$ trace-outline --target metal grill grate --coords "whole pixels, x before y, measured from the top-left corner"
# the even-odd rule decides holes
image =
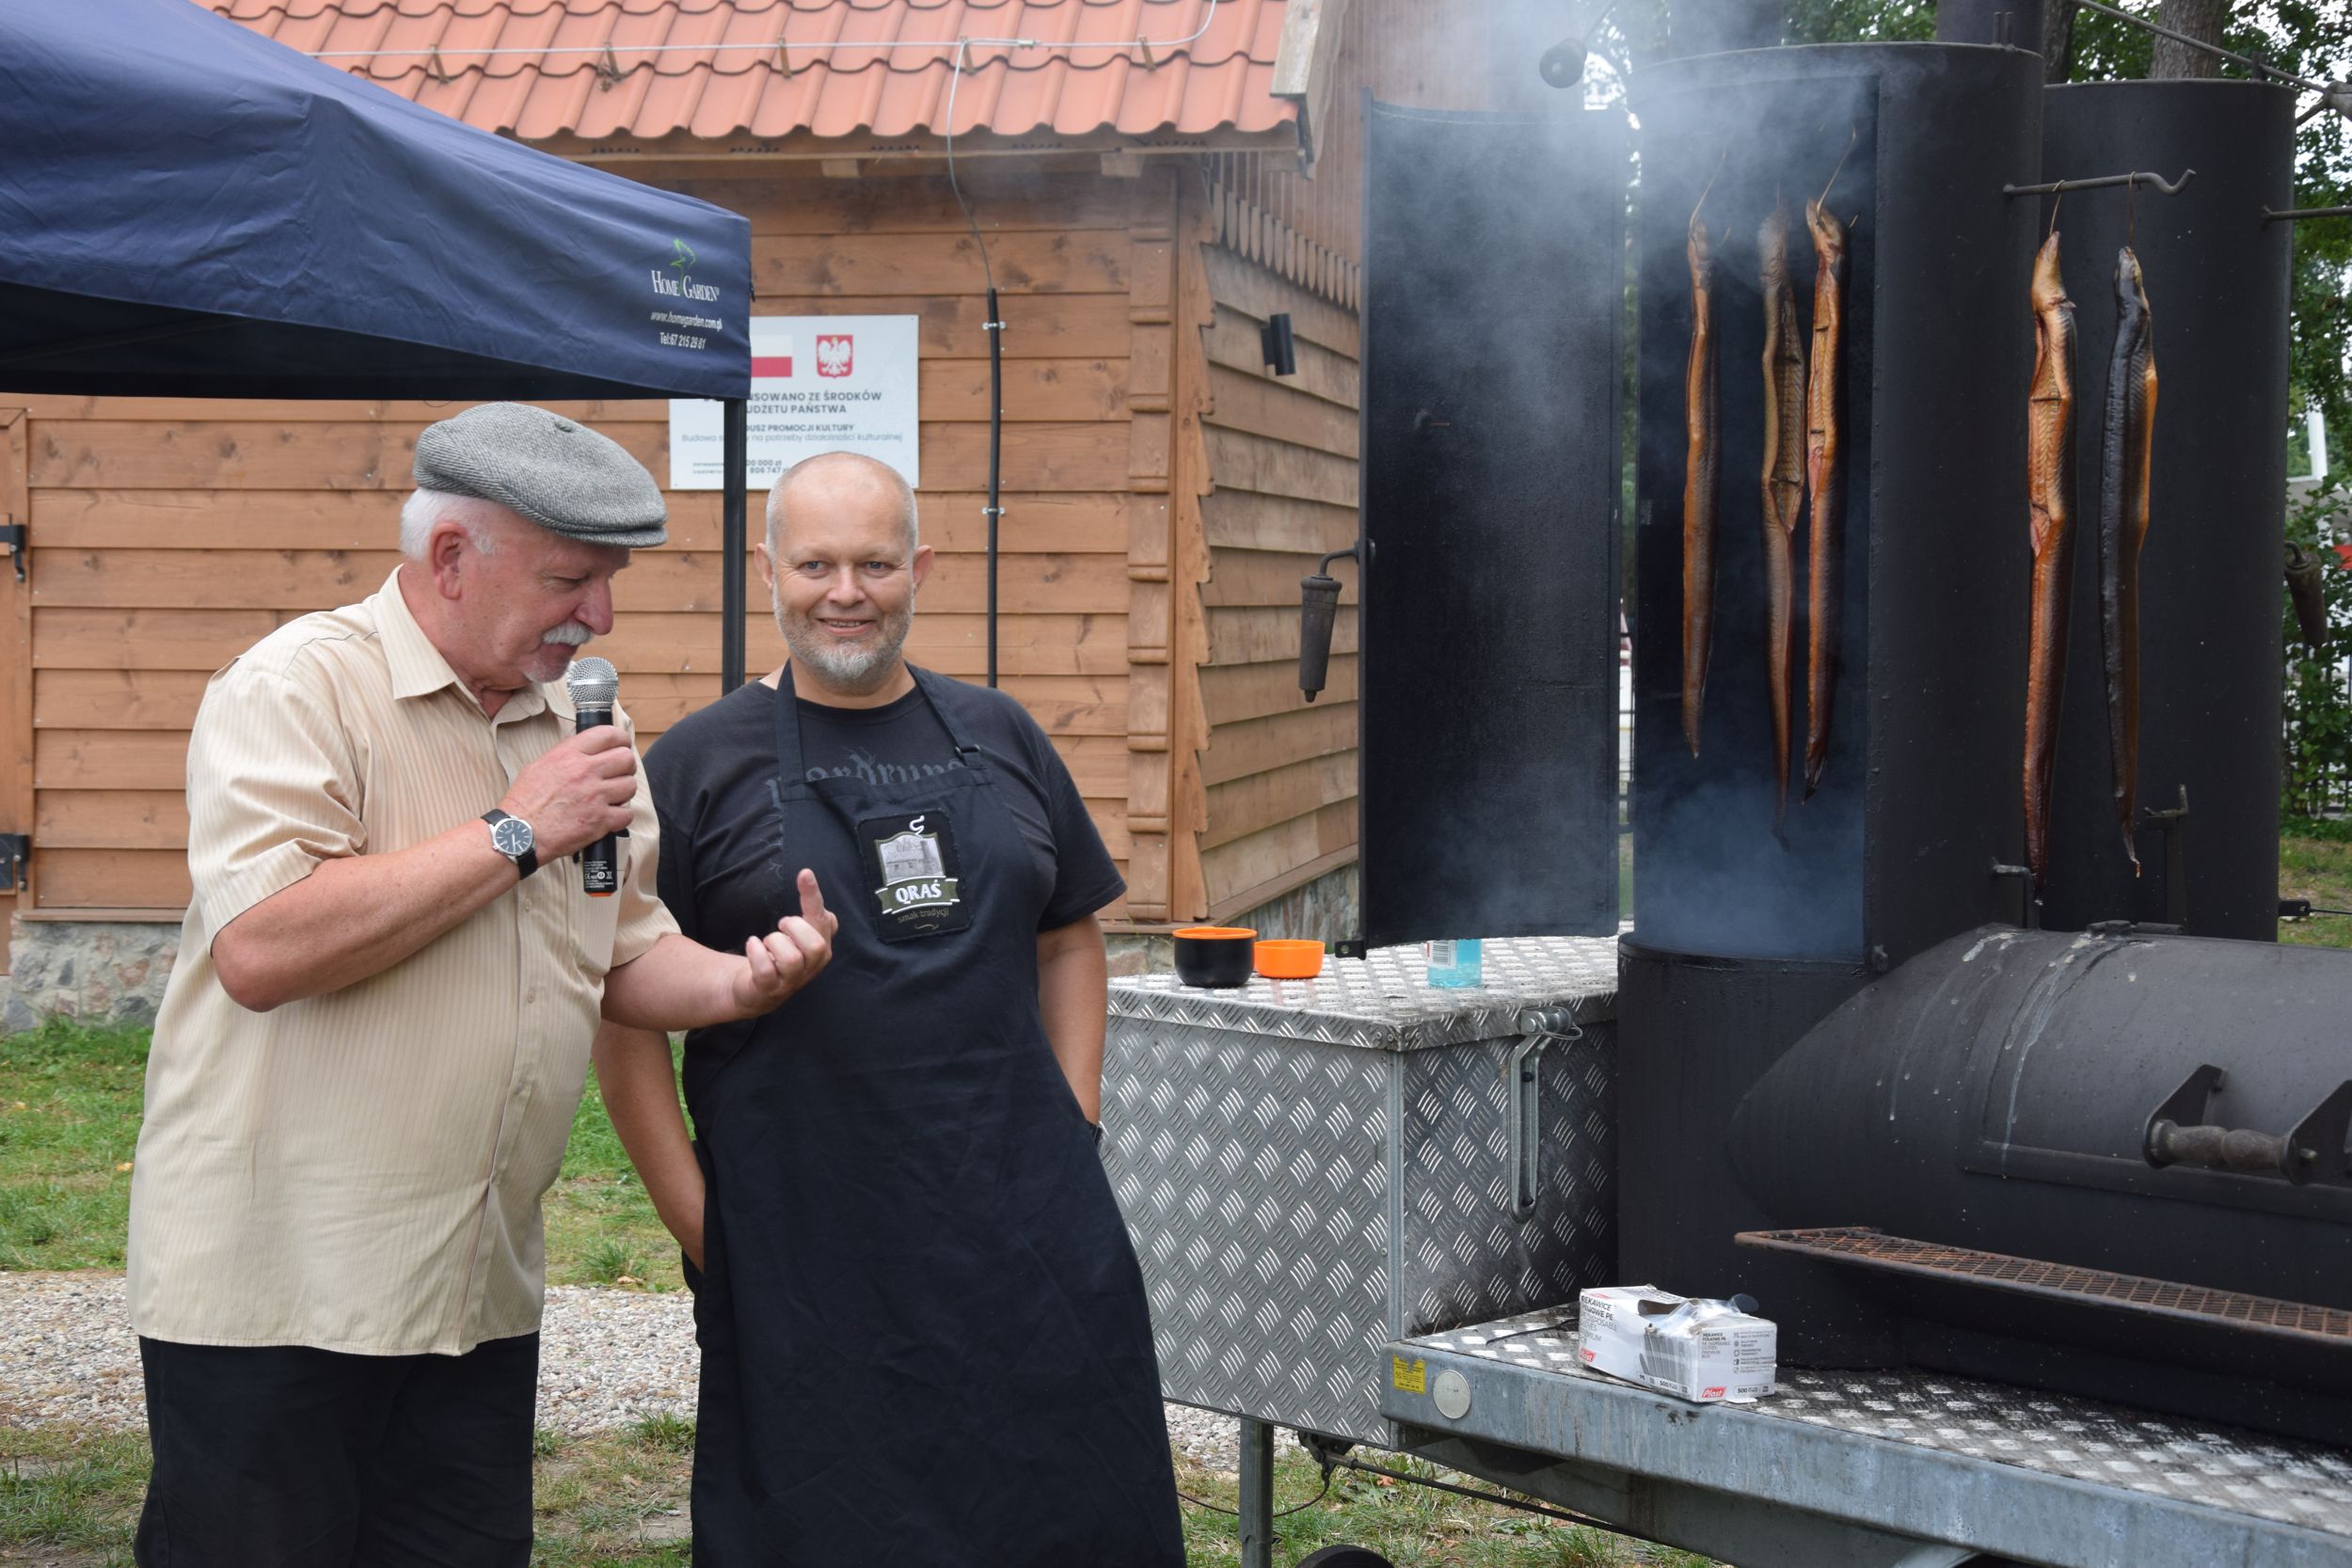
[[[2352,1312],[2328,1307],[1890,1236],[1865,1227],[1741,1232],[1735,1238],[1740,1245],[1890,1272],[2239,1329],[2249,1333],[2294,1338],[2340,1350],[2352,1346]]]

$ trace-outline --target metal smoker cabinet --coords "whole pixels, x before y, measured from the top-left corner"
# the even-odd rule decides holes
[[[1399,1338],[1573,1300],[1581,1287],[1610,1282],[1614,1264],[1613,940],[1541,938],[1486,942],[1483,988],[1453,991],[1426,986],[1420,948],[1377,949],[1364,960],[1333,960],[1314,981],[1252,981],[1232,991],[1184,988],[1169,974],[1120,980],[1111,986],[1104,1069],[1106,1163],[1147,1279],[1166,1398],[1277,1424],[1390,1448],[1394,1429],[1379,1412],[1383,1346]]]

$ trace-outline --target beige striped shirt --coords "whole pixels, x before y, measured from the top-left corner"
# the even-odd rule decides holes
[[[214,677],[196,721],[187,762],[192,902],[154,1035],[132,1194],[128,1260],[132,1322],[149,1338],[216,1345],[303,1345],[362,1354],[455,1353],[539,1327],[544,1273],[540,1200],[558,1170],[585,1076],[606,969],[634,958],[676,927],[653,892],[658,827],[641,774],[619,895],[590,900],[573,859],[553,862],[389,972],[260,1015],[230,1000],[209,957],[212,934],[331,857],[395,851],[431,838],[497,805],[519,770],[573,731],[573,710],[560,682],[522,690],[488,717],[407,611],[394,577],[370,600],[285,625]]]

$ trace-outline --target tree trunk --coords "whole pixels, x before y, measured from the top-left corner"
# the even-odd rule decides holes
[[[2042,53],[2045,61],[2045,83],[2061,84],[2070,79],[2076,8],[2070,0],[2050,0],[2044,14]]]
[[[2163,0],[2156,21],[2158,24],[2217,47],[2222,43],[2231,8],[2230,0]],[[2161,36],[2155,38],[2150,79],[2209,78],[2221,76],[2223,62],[2217,55]]]

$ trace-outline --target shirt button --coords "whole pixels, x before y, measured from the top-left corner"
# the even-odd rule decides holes
[[[537,992],[535,989],[526,990],[523,1000],[528,1004],[536,1002]]]

